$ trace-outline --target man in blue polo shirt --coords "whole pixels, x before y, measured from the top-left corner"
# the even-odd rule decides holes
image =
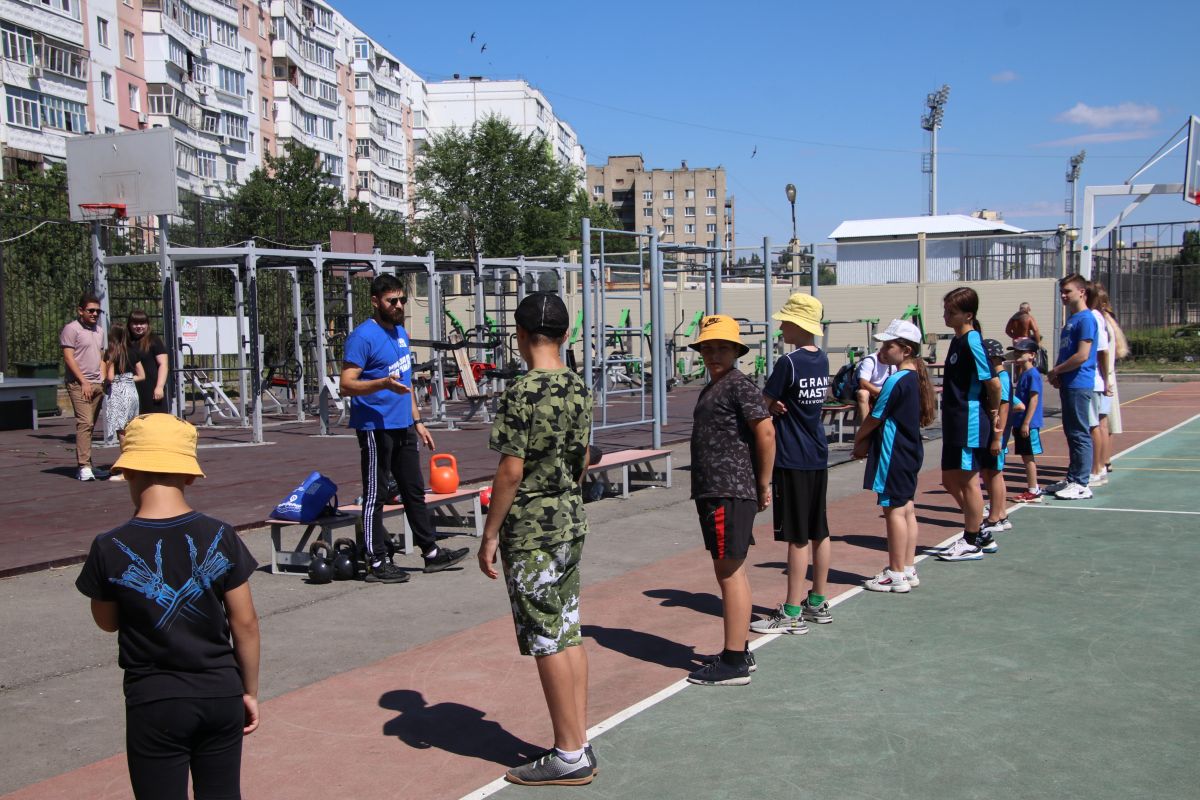
[[[388,473],[397,481],[414,540],[423,554],[425,573],[441,571],[463,560],[469,549],[438,548],[425,500],[424,480],[419,461],[418,441],[432,451],[435,441],[420,419],[420,412],[411,389],[412,357],[404,324],[407,295],[403,285],[394,275],[384,274],[376,277],[371,286],[372,318],[355,328],[346,341],[340,384],[340,393],[351,398],[350,426],[356,429],[360,448],[363,489],[362,522],[368,569],[366,582],[401,583],[409,579],[408,573],[395,566],[388,555],[382,516]]]
[[[1092,491],[1088,486],[1092,467],[1093,446],[1089,429],[1099,423],[1093,403],[1096,355],[1093,345],[1097,337],[1097,324],[1087,304],[1087,281],[1076,273],[1060,280],[1060,298],[1069,316],[1062,329],[1056,366],[1050,370],[1048,377],[1051,384],[1060,389],[1063,427],[1069,450],[1069,464],[1066,480],[1049,486],[1046,491],[1061,499],[1068,500],[1092,498]]]

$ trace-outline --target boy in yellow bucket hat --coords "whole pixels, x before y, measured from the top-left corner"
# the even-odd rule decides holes
[[[770,616],[751,622],[751,630],[765,634],[807,634],[807,623],[825,624],[832,622],[826,591],[831,551],[826,510],[828,475],[828,447],[822,419],[822,406],[830,389],[828,355],[815,345],[815,337],[822,336],[823,305],[817,298],[805,293],[794,293],[773,318],[781,323],[782,339],[796,349],[777,361],[763,391],[776,431],[776,449],[773,477],[773,524],[775,540],[788,543],[786,598]],[[812,566],[812,586],[806,597],[803,587],[810,562]]]
[[[239,797],[242,738],[258,727],[259,628],[248,579],[258,565],[231,526],[193,510],[184,499],[185,488],[203,474],[196,456],[196,427],[167,414],[147,414],[130,421],[116,467],[124,472],[136,514],[127,523],[96,537],[75,587],[90,599],[93,618],[102,631],[118,632],[119,663],[125,672],[127,762],[133,791],[136,798],[185,797],[190,773],[196,797]]]
[[[693,414],[691,492],[695,503],[706,548],[710,551],[723,602],[724,640],[722,652],[687,677],[690,683],[709,686],[749,684],[753,662],[746,640],[752,605],[744,562],[753,539],[752,530],[756,514],[771,502],[771,474],[775,450],[775,433],[758,387],[736,367],[737,358],[750,350],[740,339],[738,323],[728,316],[714,315],[702,318],[699,337],[689,347],[699,351],[711,380],[698,397]]]

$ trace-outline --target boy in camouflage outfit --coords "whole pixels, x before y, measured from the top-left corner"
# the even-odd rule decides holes
[[[586,740],[587,660],[580,633],[578,568],[587,527],[580,484],[586,469],[593,406],[584,382],[563,364],[559,351],[569,325],[567,309],[559,297],[541,292],[528,295],[515,311],[518,349],[530,369],[504,392],[490,438],[490,447],[501,454],[478,558],[481,571],[489,578],[497,579],[496,557],[501,556],[520,652],[535,657],[554,732],[554,747],[529,763],[508,771],[506,780],[523,785],[580,785],[592,782],[596,769],[595,757]]]

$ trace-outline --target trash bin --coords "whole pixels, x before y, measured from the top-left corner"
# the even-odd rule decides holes
[[[59,362],[45,361],[38,362],[28,361],[26,362],[14,362],[13,366],[16,370],[16,376],[22,378],[49,379],[59,381]],[[39,415],[57,415],[61,414],[57,398],[58,388],[57,384],[36,389],[37,409]]]

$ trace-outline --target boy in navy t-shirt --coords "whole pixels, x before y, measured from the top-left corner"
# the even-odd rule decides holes
[[[1093,447],[1090,428],[1098,424],[1094,402],[1094,384],[1096,368],[1096,353],[1093,347],[1098,335],[1096,320],[1087,305],[1087,281],[1077,273],[1060,280],[1060,299],[1070,315],[1061,332],[1057,364],[1049,373],[1049,383],[1060,389],[1062,409],[1063,430],[1068,442],[1069,462],[1066,480],[1046,487],[1056,498],[1068,500],[1092,498],[1092,492],[1088,487],[1092,466]]]
[[[1015,341],[1012,347],[1006,354],[1006,358],[1014,363],[1018,381],[1014,390],[1008,429],[1013,439],[1015,452],[1022,457],[1026,469],[1027,489],[1013,498],[1017,501],[1027,503],[1042,501],[1042,492],[1038,485],[1036,457],[1043,452],[1039,431],[1043,426],[1043,381],[1035,363],[1039,346],[1033,339],[1023,338]]]
[[[773,318],[780,321],[783,341],[796,349],[777,362],[762,392],[774,422],[776,444],[773,477],[772,503],[775,540],[788,543],[787,597],[770,617],[756,620],[750,626],[754,632],[800,634],[808,632],[806,621],[820,624],[832,622],[826,595],[831,550],[826,512],[826,496],[828,477],[828,447],[821,415],[829,387],[828,356],[815,345],[815,337],[822,335],[823,304],[816,298],[804,293],[795,293]],[[804,584],[810,561],[812,565],[812,588],[805,597]]]
[[[997,425],[1005,434],[991,437],[987,451],[980,458],[981,474],[988,493],[989,504],[981,528],[982,533],[990,535],[1013,529],[1006,512],[1007,496],[1004,472],[1007,449],[1007,427],[1012,399],[1012,377],[1004,367],[1004,346],[996,339],[984,339],[984,349],[994,374],[1000,380],[1000,405]]]
[[[75,586],[90,599],[93,618],[101,630],[118,633],[119,664],[124,671],[128,767],[135,798],[186,798],[190,771],[195,797],[239,797],[242,738],[258,727],[259,627],[248,581],[257,564],[231,526],[193,510],[184,499],[184,489],[203,474],[196,459],[197,432],[194,426],[165,413],[137,416],[127,427],[121,455],[114,466],[124,472],[136,515],[122,526],[96,537]]]

